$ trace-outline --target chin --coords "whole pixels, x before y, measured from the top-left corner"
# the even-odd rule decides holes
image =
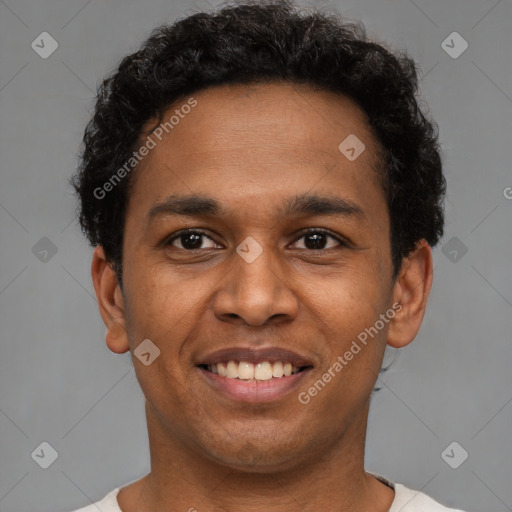
[[[291,436],[276,436],[268,432],[264,434],[260,431],[256,434],[251,435],[246,432],[243,436],[239,433],[230,437],[225,434],[216,446],[204,447],[203,455],[207,454],[212,461],[238,471],[250,473],[267,473],[288,470],[300,464],[301,459],[300,454],[305,453],[311,456],[311,452],[298,434],[297,441],[292,441]]]

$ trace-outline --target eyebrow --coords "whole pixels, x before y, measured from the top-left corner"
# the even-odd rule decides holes
[[[312,194],[301,194],[286,200],[278,206],[278,215],[289,217],[305,215],[332,215],[365,217],[365,213],[361,207],[352,201],[338,197],[328,196],[320,196]],[[157,217],[177,215],[186,216],[220,216],[224,211],[219,202],[212,198],[192,195],[188,196],[181,196],[171,195],[161,202],[154,205],[147,214],[149,222]]]

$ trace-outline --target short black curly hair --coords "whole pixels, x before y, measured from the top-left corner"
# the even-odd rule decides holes
[[[71,182],[80,200],[79,218],[82,230],[93,246],[102,245],[107,258],[122,282],[122,245],[126,208],[132,176],[124,178],[103,199],[95,193],[130,159],[148,121],[161,118],[170,105],[192,93],[215,85],[265,83],[285,81],[330,91],[350,97],[366,114],[380,149],[380,173],[390,215],[391,248],[394,276],[398,273],[403,260],[423,238],[433,247],[443,234],[444,215],[443,206],[446,184],[442,169],[437,125],[423,113],[418,101],[418,78],[415,63],[404,51],[394,52],[368,39],[363,25],[358,22],[346,22],[340,15],[316,10],[299,10],[288,0],[229,3],[212,12],[199,12],[156,29],[138,51],[124,58],[116,71],[103,81],[98,90],[95,112],[85,131],[79,167]]]

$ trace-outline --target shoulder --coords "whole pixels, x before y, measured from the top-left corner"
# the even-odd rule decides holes
[[[462,510],[447,508],[423,493],[415,490],[409,489],[401,484],[394,484],[395,490],[395,498],[389,512],[463,512]]]
[[[463,512],[465,511],[445,507],[422,492],[410,489],[399,483],[395,483],[383,476],[372,472],[366,472],[368,473],[395,491],[395,496],[389,512]]]
[[[107,494],[104,498],[97,502],[89,505],[85,507],[74,511],[75,512],[122,512],[118,504],[117,499],[117,495],[119,491],[118,487]]]

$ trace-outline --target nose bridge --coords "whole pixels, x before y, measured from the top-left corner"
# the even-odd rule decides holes
[[[278,275],[275,263],[271,249],[264,249],[257,258],[252,261],[245,260],[242,256],[234,266],[234,271],[236,275],[235,283],[239,288],[239,292],[249,291],[257,292],[262,296],[273,296],[279,287],[284,284]]]
[[[293,292],[282,276],[271,248],[262,246],[255,241],[246,239],[237,248],[232,260],[228,274],[222,282],[222,288],[216,296],[214,308],[216,315],[224,318],[241,318],[247,323],[253,325],[261,325],[271,318],[277,316],[290,318],[296,315],[297,309],[297,303]]]

